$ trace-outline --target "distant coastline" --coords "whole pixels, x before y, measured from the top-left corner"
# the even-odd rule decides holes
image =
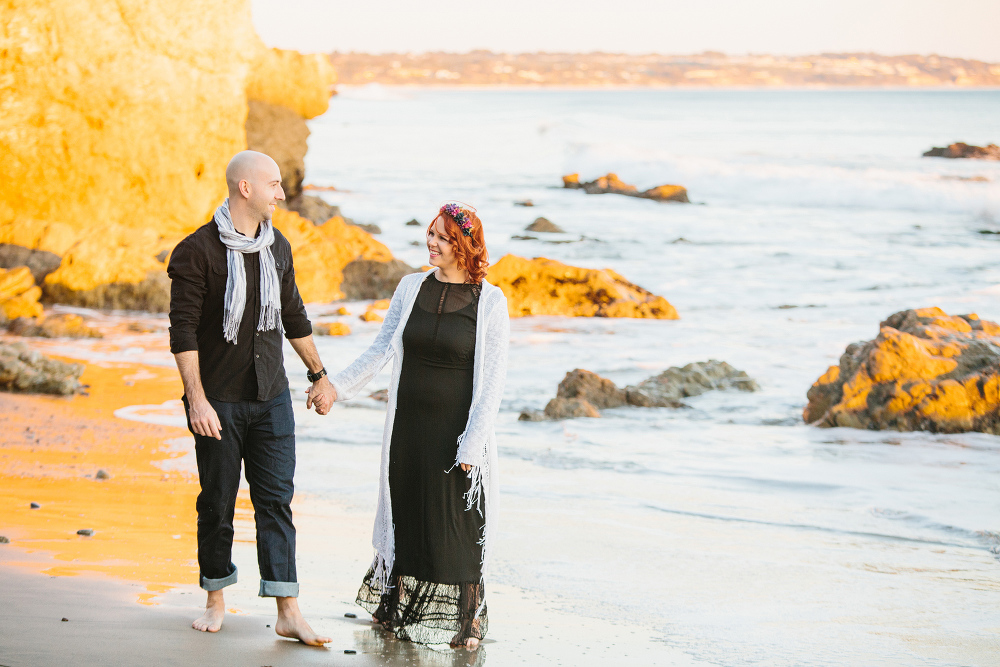
[[[796,56],[749,55],[735,56],[712,52],[693,55],[638,55],[599,53],[534,53],[508,54],[474,50],[468,53],[374,54],[334,52],[329,56],[342,85],[374,84],[445,87],[569,88],[576,89],[615,88],[874,88],[967,88],[1000,87],[1000,64],[932,55],[887,56],[855,53]]]

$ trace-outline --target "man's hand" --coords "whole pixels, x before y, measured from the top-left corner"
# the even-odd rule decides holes
[[[337,397],[337,392],[326,375],[312,384],[310,388],[306,390],[307,395],[307,400],[306,405],[307,409],[315,407],[316,412],[321,415],[326,415],[329,411]]]
[[[189,402],[189,418],[194,432],[202,436],[213,437],[218,440],[221,440],[221,423],[215,410],[205,396],[199,399]]]

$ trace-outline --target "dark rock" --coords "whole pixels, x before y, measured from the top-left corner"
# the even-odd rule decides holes
[[[617,387],[615,383],[592,372],[581,369],[575,369],[567,374],[557,387],[557,398],[570,399],[580,399],[585,401],[596,408],[602,409],[619,407],[627,404],[625,391]]]
[[[538,237],[526,235],[514,235],[510,236],[511,240],[538,240]]]
[[[533,207],[535,206],[532,200],[528,199],[528,200],[519,201],[515,202],[516,207],[517,206],[528,207]]]
[[[31,502],[30,505],[30,509],[38,509],[41,507],[40,504],[39,504],[35,502]]]
[[[12,244],[0,243],[0,268],[10,269],[26,265],[32,273],[36,285],[42,285],[46,276],[57,269],[62,261],[58,255],[47,251],[35,250]]]
[[[521,412],[518,418],[519,421],[527,421],[534,422],[543,421],[547,419],[545,411],[533,410],[528,409]]]
[[[357,259],[349,263],[343,270],[344,279],[341,288],[348,300],[359,300],[391,298],[402,277],[419,271],[400,260],[394,258],[388,262],[382,262],[374,260]]]
[[[358,652],[356,650],[350,649],[345,649],[343,654],[354,655]]]
[[[0,536],[0,544],[6,544],[10,542],[9,538],[5,536]]]
[[[101,332],[86,325],[82,317],[71,313],[61,313],[63,314],[50,315],[41,319],[23,317],[17,318],[7,326],[9,334],[25,337],[63,338],[103,338]]]
[[[76,530],[76,534],[83,536],[93,536],[95,532],[93,529],[81,529],[77,531]]]
[[[357,618],[357,615],[353,613],[349,612],[348,612],[343,615],[347,618]]]
[[[935,147],[923,154],[924,157],[941,157],[955,159],[969,159],[1000,160],[1000,147],[994,144],[990,144],[984,147],[966,144],[961,142],[957,142],[945,147]]]
[[[594,418],[599,418],[600,414],[596,407],[586,400],[579,398],[562,398],[558,397],[549,401],[545,408],[544,413],[548,419],[556,420],[585,417]]]
[[[370,223],[359,223],[351,221],[347,221],[350,225],[358,227],[370,234],[381,234],[382,232],[381,228],[378,225]]]
[[[404,224],[407,226],[421,226],[421,223],[416,219],[411,219]]]
[[[61,622],[68,622],[69,620],[68,618],[64,617],[61,620]]]
[[[166,263],[167,259],[170,254],[169,250],[164,249],[160,251],[156,256],[155,254],[155,259],[161,263]]]
[[[43,287],[43,300],[50,303],[56,303],[103,310],[131,310],[151,312],[168,312],[170,299],[170,281],[165,271],[151,271],[143,281],[134,284],[116,283],[98,286],[90,290],[74,291],[60,284],[52,284],[46,283]]]
[[[338,206],[330,204],[320,197],[312,195],[302,195],[291,197],[286,200],[283,207],[300,215],[317,225],[321,225],[332,218],[342,216],[341,212]]]
[[[547,219],[543,217],[538,217],[530,225],[525,228],[525,231],[540,233],[565,233],[564,230]]]
[[[46,357],[39,352],[31,350],[21,343],[8,344],[0,342],[0,390],[16,392],[45,393],[60,395],[70,395],[82,391],[83,388],[78,379],[84,370],[84,365],[66,363]]]
[[[110,479],[111,476],[104,470],[100,468],[95,475],[95,479],[100,480],[105,480]]]
[[[388,402],[388,389],[382,389],[371,393],[369,396],[369,398],[382,402]]]
[[[695,396],[711,390],[724,390],[733,388],[745,391],[758,391],[759,385],[743,371],[738,370],[727,363],[715,360],[709,360],[705,362],[694,362],[680,368],[672,367],[642,382],[638,385],[625,388],[631,404],[643,407],[680,407],[680,398]]]
[[[248,100],[248,114],[245,125],[248,149],[268,154],[278,164],[282,177],[282,187],[288,200],[301,195],[305,168],[304,160],[307,150],[307,140],[310,132],[304,118],[289,108],[256,100]]]

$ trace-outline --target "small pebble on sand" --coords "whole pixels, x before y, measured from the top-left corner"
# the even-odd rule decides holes
[[[104,470],[100,468],[95,475],[95,478],[99,480],[105,480],[110,478],[110,474]]]
[[[38,509],[41,507],[40,504],[39,504],[35,502],[31,502],[30,504],[30,508],[33,509]]]
[[[347,618],[357,618],[356,614],[348,612],[343,615]]]
[[[81,529],[77,531],[77,534],[83,536],[90,536],[94,535],[94,530],[92,529]]]
[[[0,536],[0,544],[6,544],[10,542],[9,538],[5,536]]]
[[[68,622],[69,620],[68,618],[64,617],[61,620],[61,622]]]
[[[345,649],[344,652],[345,654],[352,655],[356,654],[356,650],[349,649]]]

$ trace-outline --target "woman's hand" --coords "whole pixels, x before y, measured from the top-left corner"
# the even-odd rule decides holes
[[[464,463],[460,463],[460,466],[463,472],[467,472],[471,470],[473,466],[469,464]]]

